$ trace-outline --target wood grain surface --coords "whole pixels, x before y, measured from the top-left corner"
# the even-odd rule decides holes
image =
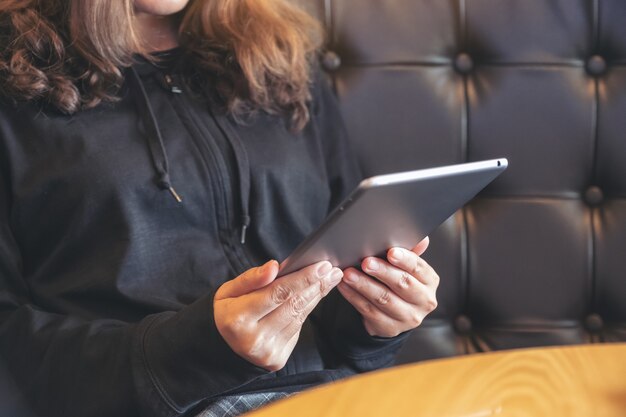
[[[487,417],[491,416],[540,417],[626,417],[626,343],[551,348],[529,349],[483,354],[414,364],[359,376],[317,388],[297,395],[246,415],[248,417],[306,417],[310,416],[341,417]]]

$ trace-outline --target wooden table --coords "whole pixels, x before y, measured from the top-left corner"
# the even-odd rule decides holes
[[[420,417],[486,417],[490,416],[541,417],[626,417],[626,343],[568,347],[529,349],[481,354],[409,365],[362,375],[305,392],[246,415],[248,417],[306,417],[310,416],[339,417]]]

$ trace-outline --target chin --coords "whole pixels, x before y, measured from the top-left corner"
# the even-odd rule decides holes
[[[160,16],[165,16],[174,14],[184,9],[190,0],[135,0],[134,3],[135,8],[138,13],[142,13]]]

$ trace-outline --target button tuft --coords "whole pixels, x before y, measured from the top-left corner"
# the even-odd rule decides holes
[[[469,74],[473,70],[474,66],[473,60],[469,54],[465,53],[459,53],[456,57],[454,61],[454,67],[456,71],[462,74]]]
[[[592,333],[596,333],[602,330],[604,326],[604,324],[603,320],[601,316],[597,314],[590,314],[590,315],[586,317],[584,324],[586,329],[590,332]]]
[[[588,74],[592,76],[600,76],[606,73],[607,67],[607,62],[602,56],[598,55],[592,55],[588,60],[586,64],[586,69]]]
[[[342,63],[339,55],[333,51],[328,50],[323,54],[322,59],[322,64],[324,68],[328,71],[335,71],[340,68]]]
[[[459,315],[454,321],[454,327],[457,332],[464,335],[470,333],[472,329],[473,326],[471,321],[467,316],[463,315]]]
[[[597,186],[591,186],[584,192],[584,200],[589,206],[594,207],[599,206],[604,200],[604,194],[602,190]]]

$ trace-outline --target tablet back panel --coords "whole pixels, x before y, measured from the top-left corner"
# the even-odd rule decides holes
[[[373,177],[363,181],[351,195],[331,213],[321,226],[304,241],[281,265],[280,276],[285,275],[317,262],[326,260],[341,268],[359,265],[362,259],[368,256],[383,256],[390,247],[412,248],[477,194],[507,168],[507,159],[498,159]]]

